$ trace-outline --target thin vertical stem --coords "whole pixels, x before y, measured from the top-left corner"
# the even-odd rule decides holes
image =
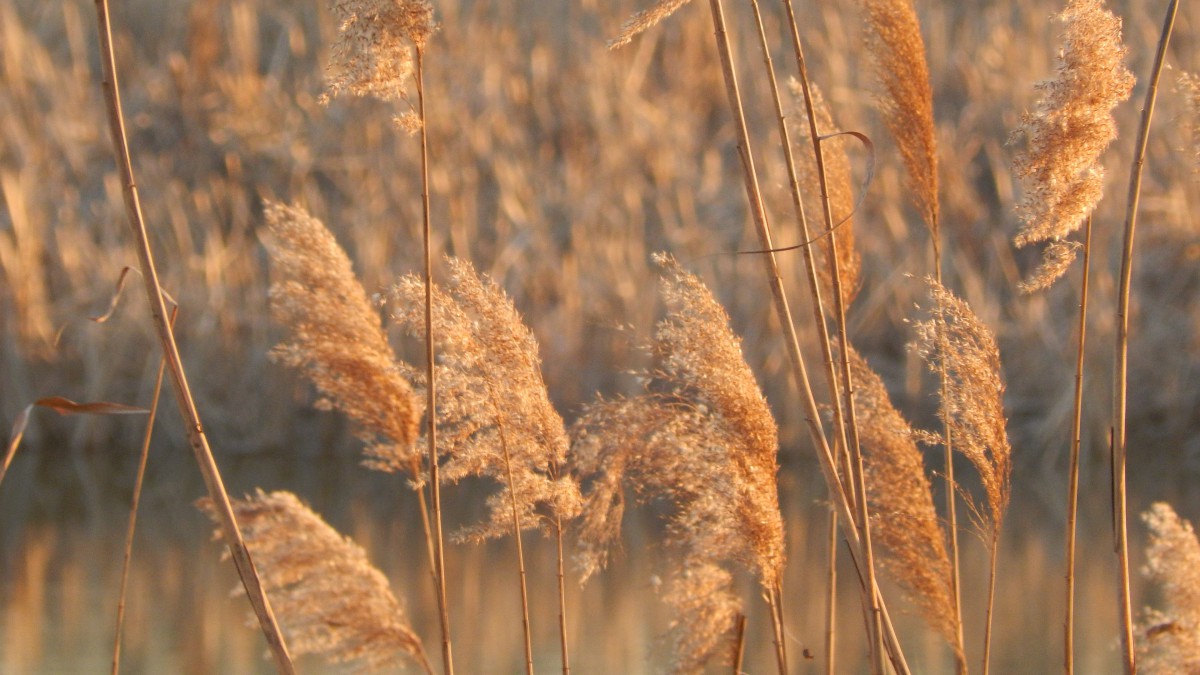
[[[435,343],[432,314],[432,258],[430,197],[428,171],[429,160],[423,76],[423,48],[418,46],[416,50],[415,75],[418,98],[418,112],[420,120],[424,261],[427,403],[429,483],[431,511],[434,531],[434,568],[442,643],[443,668],[445,675],[454,673],[449,618],[446,593],[444,551],[438,459],[437,454]]]
[[[283,636],[241,533],[192,396],[167,312],[141,208],[125,129],[112,41],[112,32],[107,0],[95,0],[107,117],[120,177],[126,214],[136,248],[145,289],[150,305],[152,317],[164,357],[167,362],[176,401],[184,421],[189,442],[217,514],[223,536],[228,545],[234,563],[260,625],[278,672],[291,675],[295,670]]]
[[[984,642],[983,649],[982,675],[987,675],[989,671],[992,631],[994,612],[995,588],[997,572],[998,553],[999,527],[993,533],[990,545],[989,585],[985,624]]]
[[[1066,604],[1064,646],[1064,670],[1067,675],[1072,675],[1074,671],[1074,605],[1075,585],[1076,527],[1078,508],[1079,464],[1081,445],[1082,407],[1088,300],[1089,296],[1090,264],[1092,233],[1092,216],[1088,215],[1085,225],[1085,239],[1083,249],[1083,264],[1079,312],[1077,352],[1068,488],[1066,547]]]
[[[778,582],[771,587],[767,589],[767,598],[771,614],[773,634],[773,644],[775,651],[779,675],[787,675],[788,671],[784,628],[781,601],[782,594],[781,586]]]
[[[519,585],[522,610],[522,622],[524,634],[525,668],[527,675],[533,675],[533,662],[530,619],[528,600],[526,572],[522,538],[522,529],[518,506],[517,493],[509,446],[507,439],[506,428],[501,416],[497,413],[496,422],[506,471],[509,490],[514,534],[518,564]],[[496,401],[497,394],[489,385],[488,389],[493,401]]]
[[[732,670],[733,675],[741,675],[744,658],[745,648],[745,632],[747,620],[745,614],[739,614],[737,618],[735,630],[734,657],[733,659]]]
[[[1114,365],[1113,430],[1113,514],[1116,536],[1115,547],[1119,562],[1119,594],[1123,664],[1127,675],[1136,673],[1127,535],[1126,462],[1127,458],[1126,431],[1128,349],[1128,320],[1134,244],[1141,180],[1151,121],[1156,101],[1158,86],[1178,7],[1178,0],[1171,0],[1168,7],[1144,102],[1133,161],[1131,165],[1120,273]]]
[[[556,514],[554,521],[556,536],[558,589],[559,603],[559,617],[560,645],[562,660],[562,669],[563,675],[570,675],[570,664],[568,644],[568,632],[565,581],[565,567],[563,551],[563,525],[561,517]],[[557,476],[557,469],[554,474]]]
[[[838,514],[836,509],[831,506],[829,510],[827,552],[828,565],[827,570],[826,623],[825,638],[825,675],[835,675],[836,655],[836,624],[837,610],[836,606],[837,594],[836,586],[837,582],[837,554]]]
[[[862,543],[856,528],[850,499],[838,477],[832,453],[819,419],[819,413],[804,363],[786,295],[773,249],[773,243],[757,177],[738,85],[721,0],[710,0],[710,8],[731,111],[735,118],[739,153],[743,167],[743,176],[753,220],[763,249],[762,255],[780,324],[785,333],[785,342],[797,386],[801,394],[805,420],[815,447],[828,488],[847,525],[844,534],[856,559],[862,552]],[[903,673],[909,672],[893,628],[887,616],[883,610],[889,654],[897,671]],[[860,577],[864,595],[867,591],[865,579]]]
[[[116,675],[120,672],[120,657],[126,602],[129,572],[131,564],[132,550],[136,529],[137,517],[148,459],[148,455],[166,369],[166,359],[161,357],[152,394],[152,398],[142,442],[128,520],[119,590],[111,674]],[[172,313],[172,324],[177,313],[177,308]]]

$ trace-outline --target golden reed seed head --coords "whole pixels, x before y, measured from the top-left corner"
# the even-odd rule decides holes
[[[914,203],[931,232],[934,242],[938,242],[938,173],[936,140],[932,102],[932,92],[924,45],[917,16],[911,0],[865,0],[867,50],[873,57],[877,74],[884,91],[880,101],[885,122],[900,151],[909,177]]]
[[[856,246],[853,217],[854,195],[851,170],[844,135],[821,140],[827,192],[835,231],[836,251],[841,281],[843,305],[849,308],[861,287],[861,255]],[[805,204],[820,204],[822,199],[816,161],[811,152],[799,152],[798,165]],[[826,136],[839,130],[833,118],[831,110],[819,87],[814,84],[810,88],[819,135]],[[806,120],[803,93],[799,82],[793,78],[790,83],[794,101],[795,112],[791,118],[798,137],[811,143],[810,128]],[[818,239],[818,247],[826,262],[818,268],[822,297],[826,299],[826,309],[832,310],[833,282],[829,259],[829,236]]]
[[[1149,610],[1139,628],[1139,664],[1146,673],[1200,673],[1200,544],[1191,524],[1181,519],[1168,504],[1160,502],[1153,505],[1142,517],[1150,529],[1151,539],[1147,549],[1145,573],[1160,590],[1166,606],[1162,611]]]
[[[292,652],[296,655],[314,654],[334,663],[352,664],[356,672],[373,672],[392,667],[406,659],[429,668],[422,644],[410,626],[403,607],[392,592],[384,575],[369,562],[362,548],[333,529],[290,492],[263,493],[260,489],[254,496],[232,502],[236,518]],[[215,522],[219,521],[210,501],[204,498],[198,505]]]
[[[1027,148],[1016,156],[1014,166],[1026,193],[1016,209],[1024,224],[1014,240],[1018,247],[1041,241],[1058,242],[1077,230],[1102,197],[1104,177],[1100,156],[1118,135],[1111,109],[1129,97],[1136,79],[1124,65],[1126,50],[1121,40],[1121,20],[1105,9],[1103,0],[1071,0],[1059,18],[1065,23],[1064,43],[1059,55],[1056,76],[1036,86],[1043,93],[1033,112],[1025,115],[1017,132],[1028,139]],[[1060,246],[1046,249],[1043,265],[1021,287],[1025,293],[1048,287],[1065,272],[1075,254]]]
[[[608,49],[617,49],[630,43],[634,37],[657,24],[671,15],[690,0],[659,0],[653,7],[636,13],[623,24],[619,35],[607,43]]]
[[[951,568],[943,531],[935,507],[922,453],[913,430],[893,404],[882,380],[852,347],[849,353],[853,380],[856,384],[854,399],[865,468],[868,500],[873,521],[871,534],[881,546],[883,564],[919,608],[926,621],[956,650],[960,649],[953,600]]]
[[[576,482],[562,471],[570,444],[563,421],[552,405],[541,371],[538,343],[503,289],[488,277],[478,274],[469,262],[448,257],[450,276],[447,288],[433,287],[433,329],[437,341],[438,429],[439,451],[448,457],[440,473],[445,480],[456,481],[469,476],[491,477],[503,487],[489,498],[490,520],[461,530],[456,536],[475,541],[512,534],[514,493],[522,527],[534,528],[545,523],[539,515],[548,512],[566,521],[577,515],[583,503]],[[414,275],[406,275],[393,291],[394,317],[410,335],[424,339],[424,280]],[[512,470],[512,486],[509,482],[509,466]]]
[[[270,296],[273,318],[288,331],[287,339],[273,350],[272,356],[288,366],[299,369],[316,386],[321,395],[320,406],[339,409],[353,421],[375,468],[391,471],[410,468],[420,454],[414,447],[423,406],[402,374],[381,324],[381,318],[354,274],[350,260],[324,225],[300,208],[267,201],[265,211],[268,228],[265,242],[271,258],[273,279]]]
[[[999,350],[992,332],[982,323],[965,302],[931,278],[927,278],[932,302],[927,321],[916,323],[918,351],[935,373],[944,369],[947,375],[939,406],[939,418],[948,425],[953,437],[954,447],[972,463],[979,475],[988,501],[988,515],[975,508],[975,516],[981,520],[981,528],[995,536],[999,533],[1011,493],[1011,447],[1007,436],[1003,397],[1005,387],[1002,377]],[[937,434],[923,434],[935,444],[943,440]]]
[[[331,5],[332,12],[339,21],[338,37],[332,49],[327,71],[327,94],[321,98],[323,102],[345,93],[357,96],[373,96],[385,101],[404,98],[414,65],[412,49],[423,49],[429,37],[436,28],[432,5],[425,0],[335,0]]]
[[[778,440],[774,419],[745,361],[726,314],[704,285],[667,256],[656,258],[664,270],[660,291],[668,307],[668,316],[659,323],[654,343],[659,368],[650,374],[650,391],[634,398],[595,402],[573,426],[572,469],[588,489],[579,527],[580,562],[585,578],[604,566],[610,545],[618,540],[624,507],[623,490],[628,484],[640,500],[664,498],[677,507],[669,517],[667,545],[681,554],[680,568],[669,578],[665,600],[676,608],[674,672],[697,672],[711,658],[722,652],[741,604],[730,589],[727,563],[736,563],[753,572],[767,589],[779,582],[785,560],[782,523],[776,486]]]

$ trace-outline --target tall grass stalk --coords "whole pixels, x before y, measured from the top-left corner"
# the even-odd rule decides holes
[[[1069,675],[1074,672],[1074,623],[1076,538],[1079,483],[1079,465],[1081,441],[1085,346],[1089,292],[1092,231],[1092,218],[1089,214],[1085,224],[1082,267],[1074,395],[1068,482],[1066,549],[1066,601],[1064,627],[1064,670]]]
[[[825,634],[824,644],[825,648],[825,675],[834,675],[836,663],[837,575],[838,525],[838,510],[831,505],[829,509],[827,546]]]
[[[286,644],[244,541],[192,397],[166,308],[142,212],[126,134],[113,46],[111,24],[107,0],[95,0],[105,101],[110,133],[121,182],[126,214],[136,248],[143,280],[160,346],[169,368],[176,400],[184,421],[187,435],[236,568],[259,623],[278,671],[287,675],[296,672]]]
[[[127,525],[116,616],[111,674],[118,675],[120,669],[120,659],[129,573],[138,512],[153,431],[166,369],[166,359],[161,357],[151,397],[151,403],[141,446]],[[179,309],[175,308],[172,312],[172,325]]]
[[[792,365],[794,378],[802,394],[807,423],[830,491],[843,513],[848,531],[854,534],[851,538],[860,572],[866,555],[863,541],[857,531],[852,497],[846,493],[838,477],[834,459],[824,432],[799,346],[790,309],[773,249],[773,241],[761,195],[732,58],[732,50],[726,27],[721,0],[710,0],[710,8],[731,111],[734,116],[746,190],[757,232],[764,250],[762,254],[777,311]],[[908,672],[903,656],[893,630],[887,630],[887,639],[889,655],[898,672]],[[866,606],[874,606],[878,594],[871,595],[867,580],[859,574]]]
[[[439,468],[437,456],[437,426],[436,422],[437,384],[435,369],[435,334],[433,328],[431,213],[429,181],[429,158],[424,79],[424,41],[415,47],[415,76],[420,127],[422,203],[423,275],[425,286],[425,346],[428,465],[430,502],[433,528],[434,572],[442,643],[441,648],[445,675],[454,673],[448,604],[446,597],[446,587]]]
[[[1157,97],[1158,85],[1178,8],[1178,0],[1171,0],[1167,9],[1144,100],[1131,169],[1125,218],[1116,320],[1117,324],[1114,361],[1113,430],[1112,466],[1113,476],[1113,514],[1116,551],[1119,569],[1118,588],[1121,622],[1121,636],[1123,663],[1127,675],[1136,673],[1136,658],[1133,634],[1133,614],[1130,593],[1130,575],[1128,553],[1126,470],[1127,453],[1126,436],[1127,379],[1129,328],[1128,316],[1132,275],[1133,252],[1142,174],[1151,122]]]

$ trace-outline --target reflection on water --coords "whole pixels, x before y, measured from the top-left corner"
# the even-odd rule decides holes
[[[0,673],[105,673],[110,666],[127,488],[109,483],[86,496],[74,485],[41,485],[29,458],[20,459],[0,492]],[[204,519],[189,503],[203,493],[198,478],[150,477],[134,556],[121,663],[127,673],[268,673],[273,671],[244,599],[230,592],[237,584],[231,563],[224,561]],[[413,624],[436,656],[437,624],[411,498],[392,477],[373,474],[344,461],[306,460],[303,464],[256,461],[223,462],[231,492],[240,495],[255,486],[296,491],[337,528],[362,544],[408,605]],[[658,672],[668,650],[659,640],[671,619],[653,592],[666,560],[657,546],[654,520],[643,513],[627,525],[623,551],[609,569],[582,589],[568,588],[573,669],[577,673]],[[1062,557],[1058,521],[1015,505],[1002,545],[993,667],[995,673],[1052,672],[1059,669],[1062,613]],[[447,563],[456,666],[461,673],[515,673],[523,669],[514,552],[507,541],[485,546],[449,545]],[[790,550],[785,604],[793,673],[823,672],[825,513],[818,484],[807,479],[783,481]],[[1107,525],[1092,517],[1093,527],[1080,538],[1078,668],[1085,673],[1117,672],[1112,560]],[[527,536],[536,666],[546,672],[559,669],[553,550],[550,540]],[[919,673],[952,672],[944,649],[892,588],[889,597],[911,666]],[[863,672],[861,615],[848,564],[840,569],[839,673]],[[972,541],[964,553],[968,651],[977,664],[986,586],[984,550]],[[751,586],[744,587],[751,614],[745,672],[774,672],[766,612]],[[458,504],[479,486],[449,487],[448,502]],[[301,672],[333,672],[314,661],[300,661]],[[463,522],[479,516],[477,503],[454,514]],[[804,471],[790,466],[784,477]]]

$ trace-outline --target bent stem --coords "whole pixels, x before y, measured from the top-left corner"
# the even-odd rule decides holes
[[[140,205],[125,129],[113,48],[111,25],[107,0],[95,0],[103,76],[103,87],[110,133],[122,185],[123,199],[129,226],[134,239],[145,289],[162,351],[168,366],[177,404],[184,420],[188,438],[236,568],[259,623],[278,672],[288,674],[296,672],[286,644],[239,528],[191,394],[167,312]]]
[[[1090,214],[1085,221],[1085,238],[1083,250],[1083,265],[1078,328],[1077,354],[1068,487],[1066,546],[1066,605],[1064,645],[1064,668],[1067,675],[1074,673],[1074,606],[1075,584],[1076,526],[1078,507],[1079,463],[1081,444],[1082,404],[1089,284],[1092,229],[1092,218]]]
[[[727,32],[721,0],[710,0],[710,7],[730,109],[734,116],[745,187],[751,211],[762,249],[762,255],[780,324],[785,333],[785,343],[792,367],[793,377],[801,394],[806,425],[814,444],[827,486],[845,524],[844,535],[851,546],[852,555],[859,570],[864,547],[856,527],[851,501],[838,476],[830,446],[819,420],[819,413],[804,363],[777,261],[773,252],[773,242],[762,199],[749,142],[749,138]],[[900,674],[909,672],[893,627],[880,599],[881,618],[885,629],[885,643],[894,667]],[[859,574],[865,603],[871,604],[871,597],[864,577]]]
[[[428,450],[430,503],[433,525],[433,563],[442,642],[443,668],[445,675],[454,673],[448,609],[446,595],[445,571],[439,471],[436,435],[436,392],[435,351],[432,312],[432,260],[428,141],[423,78],[423,48],[418,45],[416,49],[415,74],[420,123],[423,225],[426,353],[427,403],[428,427],[427,440]]]
[[[1145,159],[1150,124],[1156,101],[1158,85],[1178,7],[1178,0],[1171,0],[1167,10],[1142,110],[1134,158],[1131,167],[1124,232],[1118,297],[1114,366],[1112,465],[1113,471],[1113,514],[1116,552],[1119,570],[1118,590],[1121,618],[1121,633],[1123,664],[1127,675],[1133,675],[1136,671],[1127,534],[1126,461],[1127,457],[1126,430],[1128,343],[1128,318],[1135,232],[1142,171]]]

